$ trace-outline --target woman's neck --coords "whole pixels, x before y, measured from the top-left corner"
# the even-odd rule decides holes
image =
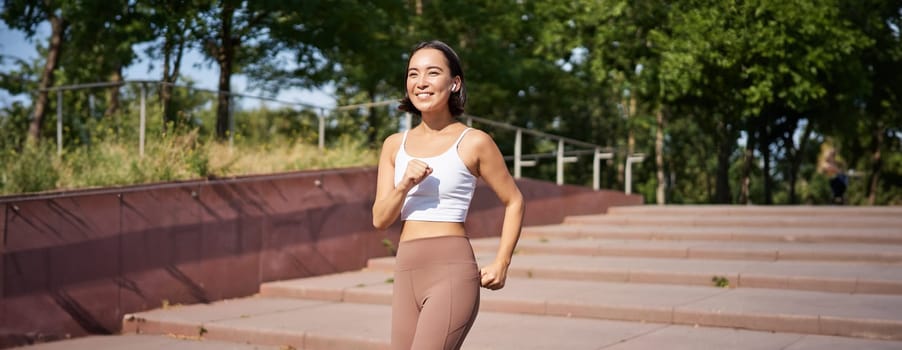
[[[425,133],[438,133],[446,129],[447,127],[457,123],[460,123],[449,113],[443,113],[439,114],[423,114],[421,120],[421,127]]]

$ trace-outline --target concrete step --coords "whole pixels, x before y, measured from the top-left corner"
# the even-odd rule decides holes
[[[865,229],[788,227],[784,228],[737,227],[692,227],[670,226],[649,226],[637,224],[624,225],[620,224],[569,224],[565,225],[551,225],[524,227],[522,231],[522,237],[543,238],[581,238],[631,240],[679,240],[702,241],[761,242],[845,243],[902,245],[902,229],[892,228],[869,228]]]
[[[212,340],[299,349],[385,349],[385,338],[389,333],[389,319],[383,307],[313,300],[253,297],[240,299],[228,300],[205,305],[201,304],[139,313],[125,316],[122,333],[171,334],[200,337]]]
[[[546,254],[596,256],[620,256],[654,258],[717,259],[779,261],[824,261],[898,263],[902,262],[902,245],[843,243],[760,242],[645,240],[585,239],[570,239],[549,235],[551,237],[522,237],[517,245],[517,252],[524,254]],[[499,238],[471,239],[474,250],[484,252],[497,252]]]
[[[682,285],[715,286],[714,278],[725,278],[731,288],[759,288],[816,291],[852,294],[882,294],[902,296],[902,264],[857,264],[774,261],[689,260],[683,259],[655,259],[553,255],[537,255],[517,254],[509,270],[510,277],[649,284],[673,284]],[[368,269],[391,272],[394,265],[394,257],[369,259]],[[493,253],[477,253],[477,259],[481,266],[491,262],[494,257]]]
[[[673,216],[678,215],[696,216],[702,214],[708,216],[792,216],[815,217],[882,217],[897,218],[902,217],[902,207],[865,207],[843,206],[765,206],[745,205],[741,206],[719,205],[683,205],[673,206],[639,205],[637,206],[620,206],[608,208],[607,214],[612,216],[641,214],[650,216],[663,215]]]
[[[824,216],[819,217],[803,216],[780,216],[776,215],[766,216],[762,215],[752,216],[719,216],[706,214],[696,215],[655,215],[633,214],[621,214],[619,215],[594,215],[572,216],[566,217],[563,224],[604,224],[656,226],[711,227],[740,227],[773,228],[801,227],[810,228],[886,228],[895,229],[895,233],[902,233],[902,217],[846,217]]]
[[[389,306],[258,297],[225,301],[207,305],[195,305],[135,314],[125,325],[128,331],[149,334],[169,333],[182,336],[194,336],[200,328],[206,330],[201,338],[205,341],[221,341],[279,346],[284,349],[388,349],[389,342],[391,311]],[[615,321],[553,316],[541,316],[500,313],[482,310],[463,347],[468,350],[487,349],[574,349],[626,349],[645,350],[665,348],[674,349],[845,349],[856,348],[879,349],[899,349],[901,342],[786,333],[778,334],[754,331]]]
[[[609,215],[569,217],[566,224],[524,228],[506,287],[500,291],[481,290],[480,315],[463,349],[753,349],[902,349],[902,225],[902,208],[672,206],[611,207]],[[125,316],[122,336],[92,337],[37,346],[43,349],[138,349],[161,348],[184,349],[389,349],[393,258],[370,259],[367,270],[262,284],[259,296],[203,304],[172,307]],[[471,240],[481,266],[494,258],[498,237]],[[729,282],[729,289],[712,286],[714,276]]]
[[[115,336],[92,336],[69,340],[35,345],[23,348],[30,350],[117,350],[121,349],[138,350],[157,350],[161,349],[182,350],[280,350],[285,349],[274,346],[265,346],[231,342],[226,342],[186,335],[154,335],[127,334]]]
[[[902,297],[893,295],[845,294],[820,292],[746,288],[732,289],[695,286],[536,279],[510,277],[504,290],[493,292],[483,290],[481,307],[483,311],[626,321],[736,328],[764,331],[813,334],[902,341]],[[354,303],[389,304],[392,290],[390,273],[378,271],[363,271],[296,280],[261,284],[261,295],[268,297],[296,297]]]

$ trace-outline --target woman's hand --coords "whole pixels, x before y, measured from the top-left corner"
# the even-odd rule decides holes
[[[423,161],[415,159],[411,159],[408,164],[402,179],[397,186],[405,193],[415,186],[420,183],[433,172],[433,169]]]
[[[491,290],[498,290],[504,287],[508,268],[508,264],[501,261],[496,261],[491,264],[484,267],[480,270],[481,280],[481,286]]]

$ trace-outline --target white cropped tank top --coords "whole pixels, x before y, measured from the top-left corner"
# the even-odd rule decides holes
[[[417,159],[428,164],[434,170],[431,174],[407,193],[401,211],[400,217],[402,221],[409,220],[443,222],[465,222],[471,200],[476,186],[476,178],[465,165],[458,153],[458,146],[466,133],[472,129],[466,128],[451,147],[442,154],[432,157],[411,157],[405,150],[407,132],[404,133],[395,161],[394,184],[398,184],[402,178],[411,159]]]

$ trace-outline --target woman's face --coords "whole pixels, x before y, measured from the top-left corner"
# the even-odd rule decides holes
[[[448,110],[448,101],[452,92],[460,90],[460,77],[451,77],[451,72],[447,62],[442,52],[436,49],[424,48],[415,52],[409,61],[406,84],[407,93],[414,106],[423,113],[441,112],[443,110]]]

